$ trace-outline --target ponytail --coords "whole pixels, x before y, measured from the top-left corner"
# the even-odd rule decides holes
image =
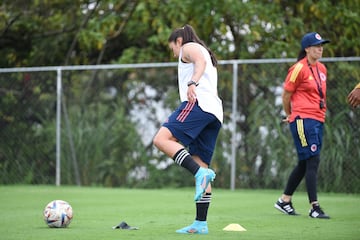
[[[206,45],[197,35],[193,28],[189,25],[187,23],[184,27],[176,29],[172,32],[168,39],[168,42],[175,42],[177,38],[182,37],[183,39],[182,45],[187,44],[185,43],[193,42],[197,43],[201,45],[209,52],[213,66],[216,67],[217,65],[217,60],[214,54]]]
[[[305,57],[306,55],[306,51],[302,49],[302,51],[301,49],[298,55],[297,61],[299,61]]]

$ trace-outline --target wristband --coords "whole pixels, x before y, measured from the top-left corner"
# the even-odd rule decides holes
[[[192,80],[188,82],[187,85],[188,87],[192,85],[198,86],[200,84]]]

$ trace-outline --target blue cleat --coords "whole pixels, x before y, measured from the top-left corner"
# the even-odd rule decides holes
[[[216,176],[215,172],[213,170],[201,167],[200,167],[196,174],[195,175],[195,179],[196,183],[195,184],[196,190],[194,198],[194,201],[198,201],[201,197],[205,191],[208,186],[210,182],[214,180]]]
[[[205,221],[199,221],[195,220],[191,225],[175,231],[178,233],[185,234],[208,234],[208,229],[207,222]]]

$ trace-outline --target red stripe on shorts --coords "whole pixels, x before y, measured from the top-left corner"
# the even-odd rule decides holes
[[[189,115],[195,104],[196,103],[192,103],[188,102],[185,107],[181,112],[176,119],[177,120],[181,122],[184,122],[188,115]]]

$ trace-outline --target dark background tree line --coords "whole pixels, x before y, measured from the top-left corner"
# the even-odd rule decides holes
[[[305,32],[316,31],[332,42],[325,47],[324,57],[339,57],[360,56],[359,32],[360,28],[359,2],[347,1],[237,1],[180,1],[125,0],[71,1],[64,0],[40,1],[3,0],[0,5],[0,68],[18,67],[164,62],[174,61],[167,45],[167,38],[172,30],[187,23],[192,25],[200,36],[215,52],[219,60],[238,59],[295,58],[299,50],[299,41]],[[144,105],[148,110],[156,111],[150,103],[165,102],[165,108],[172,109],[177,103],[176,79],[176,69],[146,71],[112,71],[64,72],[64,112],[68,114],[69,126],[63,126],[62,153],[65,171],[63,181],[68,184],[145,187],[175,186],[185,186],[191,182],[181,179],[181,171],[171,165],[166,166],[166,171],[159,171],[151,161],[167,161],[164,157],[155,152],[150,143],[144,144],[129,116],[134,105]],[[0,167],[2,183],[54,183],[54,158],[56,73],[22,73],[18,74],[0,74]],[[253,188],[278,188],[295,160],[287,127],[278,123],[282,108],[273,104],[276,96],[272,88],[280,85],[286,74],[288,64],[266,65],[241,65],[239,69],[239,117],[237,128],[241,135],[237,152],[237,186]],[[329,69],[329,115],[326,131],[324,158],[321,175],[323,179],[322,189],[328,191],[359,192],[359,140],[359,111],[350,109],[346,104],[345,95],[359,80],[359,63],[336,62],[327,64]],[[221,143],[230,141],[230,129],[224,129],[217,148],[215,166],[219,173],[218,187],[229,187],[229,163],[223,152],[229,152],[228,145]],[[220,94],[224,101],[225,108],[231,108],[231,66],[221,66],[219,70],[220,80]],[[75,181],[73,160],[69,139],[74,140],[76,159],[80,164],[79,181]],[[157,91],[155,95],[149,96],[143,93],[150,86]],[[112,98],[107,91],[115,87],[118,97]],[[262,126],[272,130],[269,134],[259,131]],[[140,166],[145,166],[150,174],[146,175]],[[225,120],[229,122],[231,117],[228,113]],[[350,182],[349,187],[343,188],[343,184]],[[148,119],[158,125],[157,119]],[[139,177],[130,177],[130,172]]]

